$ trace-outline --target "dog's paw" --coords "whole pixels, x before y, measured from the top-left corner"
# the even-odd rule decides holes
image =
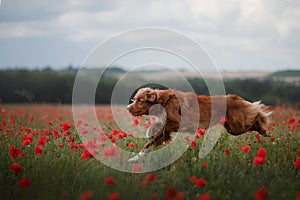
[[[140,157],[141,156],[137,155],[127,160],[127,162],[137,162]]]
[[[128,162],[137,162],[141,157],[145,156],[145,152],[139,152],[137,155],[129,159],[128,158]]]

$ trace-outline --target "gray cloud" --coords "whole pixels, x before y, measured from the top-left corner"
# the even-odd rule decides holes
[[[0,9],[0,66],[11,65],[40,65],[49,64],[56,65],[79,64],[93,46],[119,32],[139,27],[149,26],[169,28],[182,32],[204,46],[218,66],[223,70],[252,69],[261,69],[265,65],[269,71],[284,68],[297,68],[300,64],[299,56],[300,38],[300,25],[298,21],[300,17],[300,6],[298,1],[292,0],[281,1],[277,0],[249,0],[243,1],[233,0],[229,2],[216,0],[206,1],[191,0],[183,1],[121,1],[65,0],[67,1],[47,0],[42,1],[34,0],[3,0]],[[53,54],[64,55],[56,58]],[[43,46],[43,51],[39,50]]]

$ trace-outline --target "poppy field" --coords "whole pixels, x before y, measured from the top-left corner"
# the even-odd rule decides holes
[[[103,164],[100,158],[93,158],[93,152],[86,150],[87,145],[80,140],[79,134],[88,134],[91,130],[83,128],[87,125],[84,118],[74,122],[71,105],[54,105],[42,104],[24,105],[0,104],[0,187],[1,199],[78,199],[82,200],[93,199],[113,200],[122,199],[165,199],[169,200],[192,199],[200,200],[229,199],[300,199],[300,113],[299,108],[284,105],[272,108],[273,112],[270,117],[270,122],[265,126],[272,132],[272,137],[262,137],[254,131],[236,137],[223,133],[212,151],[203,160],[198,157],[199,149],[207,132],[201,129],[194,136],[185,138],[190,146],[185,153],[172,164],[159,170],[146,173],[137,173],[144,167],[138,163],[132,165],[132,173],[122,172],[111,168]],[[97,141],[91,140],[88,145],[92,145],[94,151],[100,151],[108,141],[114,143],[114,148],[105,149],[101,154],[102,158],[113,157],[118,157],[116,149],[121,148],[127,151],[138,152],[142,149],[146,139],[136,138],[133,133],[121,131],[116,124],[109,106],[96,106],[97,119],[106,124],[106,128],[99,130],[95,126],[92,130],[100,135],[101,140]],[[146,129],[152,124],[146,117],[133,118],[130,124],[134,127],[138,126]],[[79,126],[83,127],[78,134],[75,128]]]

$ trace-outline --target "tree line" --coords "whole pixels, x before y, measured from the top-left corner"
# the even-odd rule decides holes
[[[64,70],[60,71],[46,70],[33,70],[18,69],[14,70],[4,70],[0,71],[0,100],[4,103],[62,103],[67,104],[72,103],[72,96],[73,86],[76,75],[76,70]],[[300,96],[299,94],[300,88],[299,84],[293,84],[266,78],[264,79],[231,79],[224,82],[226,93],[237,94],[250,101],[262,100],[266,104],[270,105],[289,104],[298,104],[300,101]],[[102,78],[96,91],[95,102],[99,104],[110,104],[111,96],[113,90],[118,80],[112,73],[108,73]],[[199,78],[189,78],[188,81],[197,94],[209,95],[209,91],[204,80]],[[171,84],[176,88],[180,89],[181,83],[174,81]],[[158,88],[160,86],[148,84],[147,86],[150,86]]]

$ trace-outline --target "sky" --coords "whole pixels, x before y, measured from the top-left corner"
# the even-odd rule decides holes
[[[114,0],[110,1],[98,0],[66,0],[62,1],[56,0],[2,0],[0,8],[0,68],[26,67],[33,68],[42,68],[48,65],[58,69],[71,65],[79,66],[84,62],[92,50],[108,39],[124,32],[145,27],[156,27],[174,31],[186,36],[200,45],[212,60],[219,70],[226,71],[273,71],[289,69],[300,69],[300,1],[294,0],[208,0],[162,0],[145,1],[137,0]],[[126,61],[126,65],[134,64],[134,60],[145,58],[152,60],[148,53],[134,56]],[[180,48],[181,43],[173,40],[162,39],[162,43],[176,45]],[[160,35],[152,33],[151,37],[144,37],[144,39],[157,41]],[[198,52],[185,47],[192,54],[196,57]],[[115,44],[109,48],[114,49],[120,48]],[[179,63],[180,67],[185,68],[184,63]],[[175,60],[171,56],[165,59]],[[131,37],[124,40],[133,40]]]

